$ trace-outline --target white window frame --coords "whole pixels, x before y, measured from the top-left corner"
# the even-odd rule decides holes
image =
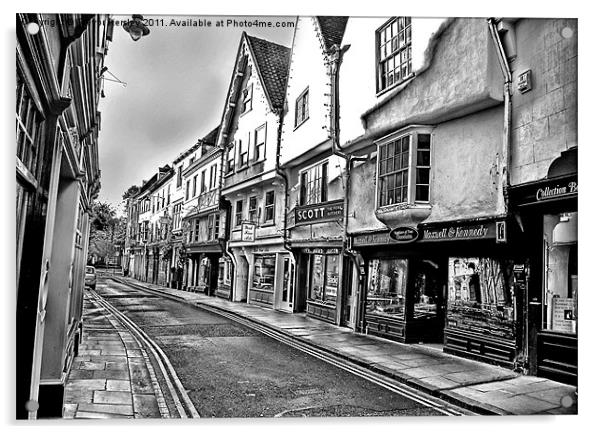
[[[408,78],[412,76],[412,17],[392,17],[375,31],[376,82],[377,94],[387,91],[402,83]],[[394,78],[395,76],[395,70],[399,68],[399,78],[395,79],[389,84],[386,83],[386,76],[383,81],[383,68],[388,62],[392,62],[393,66],[391,70]],[[400,32],[399,27],[403,24],[404,26]],[[398,32],[393,36],[396,28]],[[406,70],[404,75],[404,66],[405,64]],[[380,36],[384,34],[384,38]],[[403,57],[405,53],[406,58]]]
[[[376,163],[375,209],[383,208],[405,204],[409,206],[416,205],[430,206],[432,200],[433,182],[433,161],[434,151],[433,128],[429,126],[417,125],[412,125],[380,139],[375,142],[377,154]],[[388,204],[380,204],[380,197],[381,193],[380,152],[381,147],[407,136],[409,136],[409,142],[408,187],[408,195],[407,200],[396,203]],[[421,168],[429,168],[429,200],[425,201],[421,200],[416,200],[416,171]],[[418,134],[426,134],[430,135],[430,151],[429,166],[417,166],[417,154]]]

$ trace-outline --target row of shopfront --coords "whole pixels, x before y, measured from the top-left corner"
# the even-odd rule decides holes
[[[241,301],[289,312],[299,313],[360,332],[408,343],[422,343],[441,348],[447,352],[572,383],[577,381],[577,179],[575,174],[552,175],[547,179],[510,189],[514,214],[501,217],[428,224],[383,231],[351,234],[345,247],[342,237],[291,238],[285,243],[253,238],[253,228],[245,227],[247,239],[221,244],[187,247],[185,288],[236,301]],[[324,204],[322,217],[301,222],[301,226],[317,226],[318,230],[309,232],[323,234],[327,225],[340,232],[341,202]],[[291,234],[295,232],[294,217],[290,216]]]

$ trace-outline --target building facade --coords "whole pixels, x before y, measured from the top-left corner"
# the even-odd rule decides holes
[[[525,273],[527,292],[526,328],[529,373],[577,385],[578,281],[577,198],[578,194],[577,163],[577,19],[525,19],[497,22],[508,61],[509,77],[513,89],[509,134],[510,158],[509,169],[509,207],[521,229],[520,234],[529,257]]]
[[[227,213],[220,198],[221,182],[222,150],[216,146],[218,128],[214,128],[209,134],[199,141],[195,157],[191,164],[183,171],[183,182],[185,186],[182,217],[184,230],[183,249],[186,256],[184,271],[184,285],[187,290],[202,292],[208,295],[220,294],[229,299],[229,291],[218,291],[218,277],[220,277],[220,264],[224,263],[225,245],[225,226],[227,222]]]
[[[301,17],[297,20],[291,49],[243,33],[213,151],[192,147],[173,163],[181,175],[185,268],[185,286],[190,289],[320,319],[356,331],[402,342],[425,344],[449,353],[575,384],[577,377],[577,96],[576,73],[577,21],[563,19],[479,19]],[[219,160],[219,171],[210,170]]]
[[[250,36],[243,32],[237,54],[220,126],[218,144],[223,150],[223,185],[222,194],[231,211],[231,224],[227,245],[229,254],[225,259],[231,258],[233,262],[232,300],[243,301],[292,312],[291,286],[292,258],[284,244],[284,204],[286,192],[283,181],[278,173],[278,159],[282,109],[284,102],[286,77],[288,68],[290,50],[286,47],[264,40]]]
[[[101,118],[97,108],[103,87],[102,70],[109,41],[112,37],[112,23],[107,16],[60,14],[17,14],[16,75],[16,127],[17,225],[16,280],[17,284],[16,415],[18,419],[61,416],[65,382],[78,347],[80,337],[84,278],[88,244],[90,204],[99,191],[98,138]]]
[[[294,310],[337,325],[350,324],[350,309],[346,309],[347,297],[345,290],[352,286],[346,281],[351,263],[344,255],[344,205],[346,174],[346,162],[337,149],[334,81],[340,53],[340,46],[347,22],[347,17],[298,17],[291,52],[291,63],[288,75],[286,95],[287,102],[283,120],[281,144],[281,165],[286,174],[288,187],[287,204],[287,243],[293,252],[296,266],[294,293]]]

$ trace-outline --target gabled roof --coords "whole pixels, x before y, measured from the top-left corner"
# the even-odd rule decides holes
[[[268,97],[272,109],[279,109],[283,107],[286,94],[286,82],[288,74],[290,55],[290,48],[262,39],[242,33],[247,40],[261,80]]]
[[[326,46],[326,50],[330,50],[334,45],[340,46],[342,41],[343,37],[349,17],[343,16],[316,16],[318,25]]]
[[[201,143],[203,143],[214,146],[217,144],[217,140],[219,128],[219,125],[216,127],[204,137],[198,141]]]
[[[243,48],[248,46],[249,56],[255,66],[254,70],[258,77],[270,108],[274,113],[283,108],[286,94],[286,82],[288,78],[290,55],[290,48],[262,39],[250,36],[244,31],[240,40],[229,86],[220,123],[220,135],[217,139],[217,145],[223,145],[222,140],[228,135],[236,105],[236,100],[240,97],[242,79],[244,75],[243,68],[246,68],[248,60]]]

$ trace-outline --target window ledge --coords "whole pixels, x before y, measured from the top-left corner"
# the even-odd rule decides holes
[[[296,125],[295,126],[293,130],[294,131],[295,131],[303,125],[309,120],[309,116],[306,118],[300,123]]]
[[[407,82],[415,77],[415,73],[413,72],[405,78],[394,84],[388,87],[378,91],[377,90],[376,97],[380,97],[401,85]]]
[[[262,228],[268,227],[275,226],[275,224],[274,220],[270,220],[270,221],[264,223],[260,225],[258,226]]]
[[[431,214],[432,208],[431,204],[421,203],[401,203],[397,204],[389,205],[378,207],[374,212],[376,218],[385,224],[390,228],[394,228],[402,226],[410,226],[414,227],[427,218]]]
[[[255,159],[252,163],[252,165],[255,165],[263,162],[267,159],[264,157],[263,158],[256,160]]]
[[[240,172],[244,170],[249,168],[249,164],[248,163],[244,165],[237,168],[236,171],[236,172]]]

